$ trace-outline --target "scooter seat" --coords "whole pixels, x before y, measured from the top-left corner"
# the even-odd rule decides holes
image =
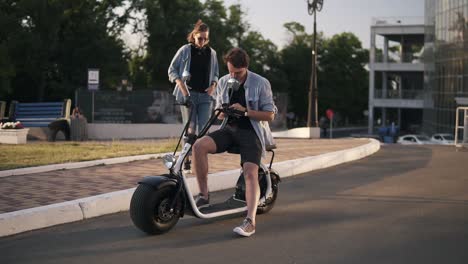
[[[277,148],[276,145],[277,144],[272,144],[274,145],[266,145],[265,147],[266,151],[272,151],[272,150]]]

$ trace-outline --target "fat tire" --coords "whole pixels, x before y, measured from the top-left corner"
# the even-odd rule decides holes
[[[273,194],[272,198],[268,199],[265,203],[264,205],[260,206],[257,207],[257,214],[265,214],[267,213],[273,208],[278,196],[278,187],[280,179],[278,174],[274,172],[270,172],[270,174],[272,185],[272,190]]]
[[[143,184],[140,184],[136,189],[132,197],[130,204],[130,216],[135,226],[144,232],[150,235],[162,234],[173,228],[180,218],[180,212],[182,205],[181,199],[179,198],[175,209],[172,216],[168,219],[163,220],[159,214],[161,204],[172,200],[172,197],[175,192],[175,186],[164,186],[156,190],[151,186]]]

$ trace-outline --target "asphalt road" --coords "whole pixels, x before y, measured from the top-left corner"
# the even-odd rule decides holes
[[[452,147],[418,147],[393,145],[383,147],[378,153],[359,161],[285,179],[280,186],[280,196],[275,208],[268,214],[257,217],[257,233],[249,238],[238,238],[230,230],[243,220],[239,215],[213,220],[204,220],[193,218],[183,218],[171,232],[160,236],[146,236],[134,228],[126,212],[26,233],[0,239],[0,263],[204,263],[357,263],[361,264],[392,263],[437,263],[468,264],[468,151],[457,151]]]

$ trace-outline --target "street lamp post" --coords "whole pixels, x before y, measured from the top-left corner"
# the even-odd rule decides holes
[[[316,13],[322,10],[324,0],[307,0],[308,10],[309,15],[314,15],[314,23],[312,55],[312,65],[310,82],[309,91],[309,97],[307,127],[318,126],[318,100],[317,77],[317,64],[316,29]],[[314,116],[312,113],[314,110]]]

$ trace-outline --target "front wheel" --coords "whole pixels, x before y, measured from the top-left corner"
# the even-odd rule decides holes
[[[151,186],[143,184],[140,184],[135,191],[132,197],[130,205],[130,215],[134,225],[144,232],[151,235],[160,234],[167,232],[178,222],[180,216],[180,212],[182,208],[182,200],[179,196],[176,205],[172,213],[170,210],[170,206],[176,191],[175,186],[165,186],[156,190]]]
[[[278,187],[280,179],[278,174],[275,172],[270,172],[271,181],[272,185],[272,195],[270,198],[266,199],[265,203],[262,204],[257,207],[257,214],[264,214],[268,212],[273,208],[278,195]]]

